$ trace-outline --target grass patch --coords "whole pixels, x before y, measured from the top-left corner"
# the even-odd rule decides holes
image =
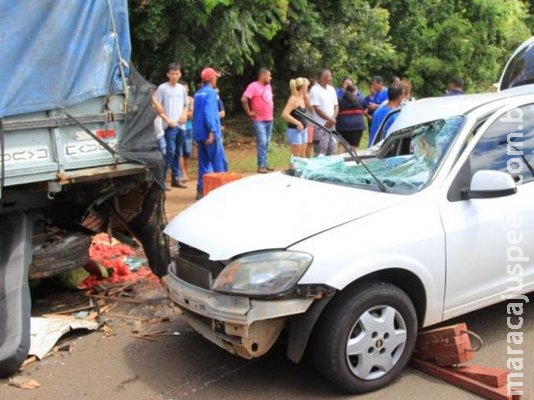
[[[248,173],[257,172],[257,161],[256,148],[254,147],[245,150],[235,149],[230,149],[227,153],[229,164],[229,169],[233,172]],[[278,170],[285,169],[288,167],[291,154],[288,146],[284,144],[280,144],[273,142],[270,146],[268,154],[268,165]]]

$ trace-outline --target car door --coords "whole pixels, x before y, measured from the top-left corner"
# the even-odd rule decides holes
[[[442,200],[440,208],[446,240],[447,271],[444,313],[445,319],[500,301],[501,295],[523,293],[534,287],[534,170],[534,104],[524,104],[512,109],[496,111],[487,121],[468,141],[464,153],[459,160],[461,166],[448,191],[447,198]],[[511,173],[517,183],[517,193],[509,196],[485,199],[464,199],[461,192],[468,187],[474,173],[480,170],[497,170]],[[519,263],[521,267],[514,270],[514,266]],[[518,289],[514,293],[510,288]]]

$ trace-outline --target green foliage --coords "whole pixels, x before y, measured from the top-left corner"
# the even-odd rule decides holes
[[[468,90],[476,91],[487,90],[497,81],[506,60],[517,45],[532,34],[526,23],[528,13],[524,2],[517,0],[503,2],[499,0],[385,0],[373,2],[375,6],[384,7],[390,11],[391,34],[401,61],[396,73],[410,79],[414,85],[414,90],[419,96],[440,95],[446,87],[448,79],[455,75],[461,76],[465,79]]]
[[[328,67],[332,69],[337,84],[345,74],[352,76],[365,88],[365,82],[374,75],[381,74],[388,80],[394,74],[411,80],[417,97],[442,94],[449,78],[455,75],[463,76],[470,90],[486,90],[497,80],[506,59],[517,45],[532,33],[528,25],[533,19],[524,0],[501,1],[497,0],[254,0],[129,0],[134,62],[143,74],[155,83],[163,82],[166,64],[175,60],[181,62],[187,79],[194,80],[205,65],[212,65],[222,70],[221,91],[227,110],[240,110],[239,97],[246,84],[254,79],[256,68],[267,65],[273,72],[276,99],[281,104],[288,95],[288,80],[296,76],[315,77],[320,68]]]

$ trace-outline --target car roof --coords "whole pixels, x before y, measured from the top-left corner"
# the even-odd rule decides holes
[[[442,119],[474,113],[474,117],[493,111],[498,108],[505,106],[513,98],[525,95],[534,95],[534,85],[526,85],[519,87],[506,90],[501,92],[457,95],[428,98],[409,103],[403,107],[399,115],[390,128],[388,135],[394,132],[404,129],[408,127]]]

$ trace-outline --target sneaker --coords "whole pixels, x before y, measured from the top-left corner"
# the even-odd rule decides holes
[[[275,169],[269,166],[266,166],[265,168],[268,172],[272,172],[276,170]]]
[[[258,173],[263,174],[265,174],[269,172],[267,169],[268,168],[263,167],[258,169]]]
[[[179,179],[173,179],[170,186],[184,189],[188,187]]]
[[[195,197],[196,200],[199,200],[203,198],[203,194],[202,192],[197,190],[197,193]]]
[[[172,190],[171,186],[167,183],[165,183],[165,189],[166,191],[170,191]]]

